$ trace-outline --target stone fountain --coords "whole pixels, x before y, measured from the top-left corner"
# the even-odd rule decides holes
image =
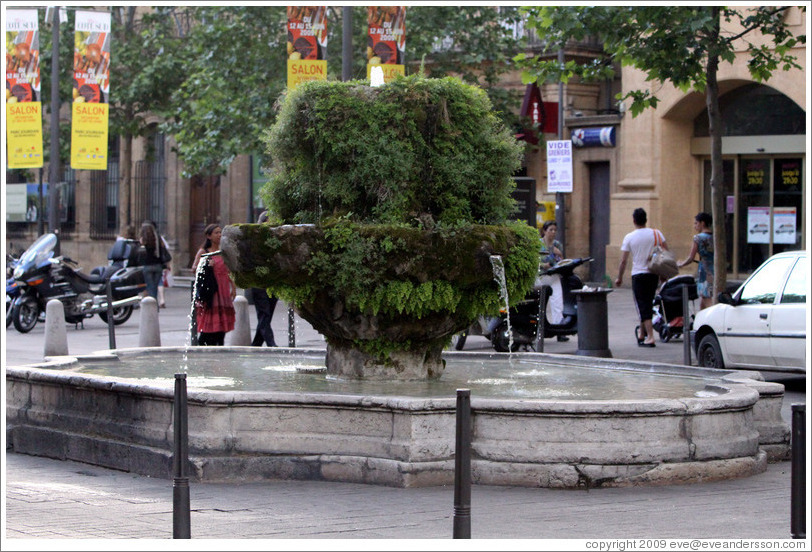
[[[501,301],[489,257],[502,256],[510,298],[521,299],[536,275],[538,238],[535,229],[509,222],[511,175],[518,166],[520,148],[495,117],[483,92],[453,79],[430,80],[415,75],[374,89],[359,83],[307,82],[288,94],[267,141],[275,169],[264,197],[274,214],[272,223],[226,226],[221,244],[223,257],[241,287],[262,286],[283,299],[327,339],[327,352],[243,347],[144,348],[101,352],[80,358],[58,357],[43,365],[6,368],[7,443],[15,451],[81,461],[159,477],[171,477],[173,375],[180,367],[189,375],[189,471],[199,480],[320,479],[400,486],[450,485],[453,481],[455,388],[472,388],[472,466],[474,483],[571,488],[694,482],[745,476],[765,470],[767,460],[787,458],[789,431],[780,414],[783,387],[734,372],[603,359],[532,353],[503,355],[443,351],[451,335],[467,327],[478,314],[498,311]]]

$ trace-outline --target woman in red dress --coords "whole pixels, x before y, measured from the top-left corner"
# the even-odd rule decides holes
[[[220,255],[214,255],[206,258],[208,263],[213,267],[218,289],[210,305],[200,301],[196,306],[196,321],[198,334],[198,345],[224,345],[225,334],[234,329],[235,321],[235,312],[233,304],[236,293],[236,286],[232,280],[229,270]],[[196,273],[203,254],[219,251],[222,229],[218,224],[209,224],[205,230],[206,240],[197,253],[191,269]]]

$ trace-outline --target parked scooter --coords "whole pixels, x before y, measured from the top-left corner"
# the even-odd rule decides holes
[[[89,275],[81,272],[80,267],[71,259],[63,256],[55,257],[54,252],[59,240],[55,234],[49,233],[42,236],[32,244],[20,258],[13,274],[15,280],[20,287],[20,294],[12,303],[12,323],[19,332],[26,333],[34,328],[50,299],[58,299],[63,303],[66,322],[76,324],[97,313],[104,322],[108,321],[107,286],[109,281],[112,298],[112,321],[117,325],[124,323],[130,318],[133,308],[140,300],[140,293],[146,288],[141,266],[112,267],[106,274]]]
[[[510,308],[509,328],[506,312],[503,308],[498,322],[489,333],[492,347],[498,352],[516,351],[520,348],[534,350],[538,333],[539,313],[541,304],[542,292],[546,293],[545,304],[549,303],[549,299],[552,292],[550,286],[542,286],[531,291],[521,302]],[[544,313],[544,338],[573,335],[577,334],[577,307],[576,298],[572,291],[582,289],[584,282],[573,272],[577,267],[594,260],[590,257],[565,259],[547,270],[543,274],[560,274],[563,303],[563,321],[553,325]]]

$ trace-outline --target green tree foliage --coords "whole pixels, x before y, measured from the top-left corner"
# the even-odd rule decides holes
[[[174,89],[173,106],[165,130],[176,138],[179,153],[185,164],[187,174],[223,172],[237,154],[259,152],[261,131],[269,127],[274,117],[274,102],[286,85],[286,6],[249,6],[203,7],[188,7],[188,15],[195,23],[180,44],[186,51],[182,56],[186,63],[183,83]]]
[[[715,251],[727,251],[724,225],[722,155],[721,143],[722,131],[717,74],[720,63],[733,63],[737,51],[746,50],[749,73],[756,82],[765,82],[776,71],[786,71],[800,68],[791,49],[806,42],[805,36],[794,36],[785,22],[785,12],[790,9],[806,9],[786,6],[765,6],[740,9],[718,6],[687,5],[683,6],[649,6],[539,7],[525,8],[529,26],[546,39],[548,50],[557,50],[569,41],[598,37],[607,56],[587,65],[570,61],[561,66],[557,61],[520,54],[514,58],[523,70],[523,82],[567,81],[576,76],[586,79],[604,78],[612,72],[613,65],[633,66],[646,74],[649,87],[641,90],[630,90],[620,98],[631,100],[630,112],[636,116],[648,107],[656,108],[659,101],[656,92],[661,83],[669,83],[683,91],[693,90],[704,94],[708,110],[712,169],[711,180]],[[724,290],[726,283],[727,261],[723,255],[715,255],[715,289]]]

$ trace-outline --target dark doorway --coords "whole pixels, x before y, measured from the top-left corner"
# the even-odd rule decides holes
[[[589,231],[590,255],[594,260],[590,264],[589,281],[605,283],[606,267],[606,247],[609,243],[610,223],[609,217],[610,209],[610,162],[589,163],[590,203]]]
[[[220,222],[220,176],[206,176],[196,175],[190,179],[190,219],[189,246],[190,256],[189,269],[197,251],[200,247],[204,240],[204,228],[211,223]]]

